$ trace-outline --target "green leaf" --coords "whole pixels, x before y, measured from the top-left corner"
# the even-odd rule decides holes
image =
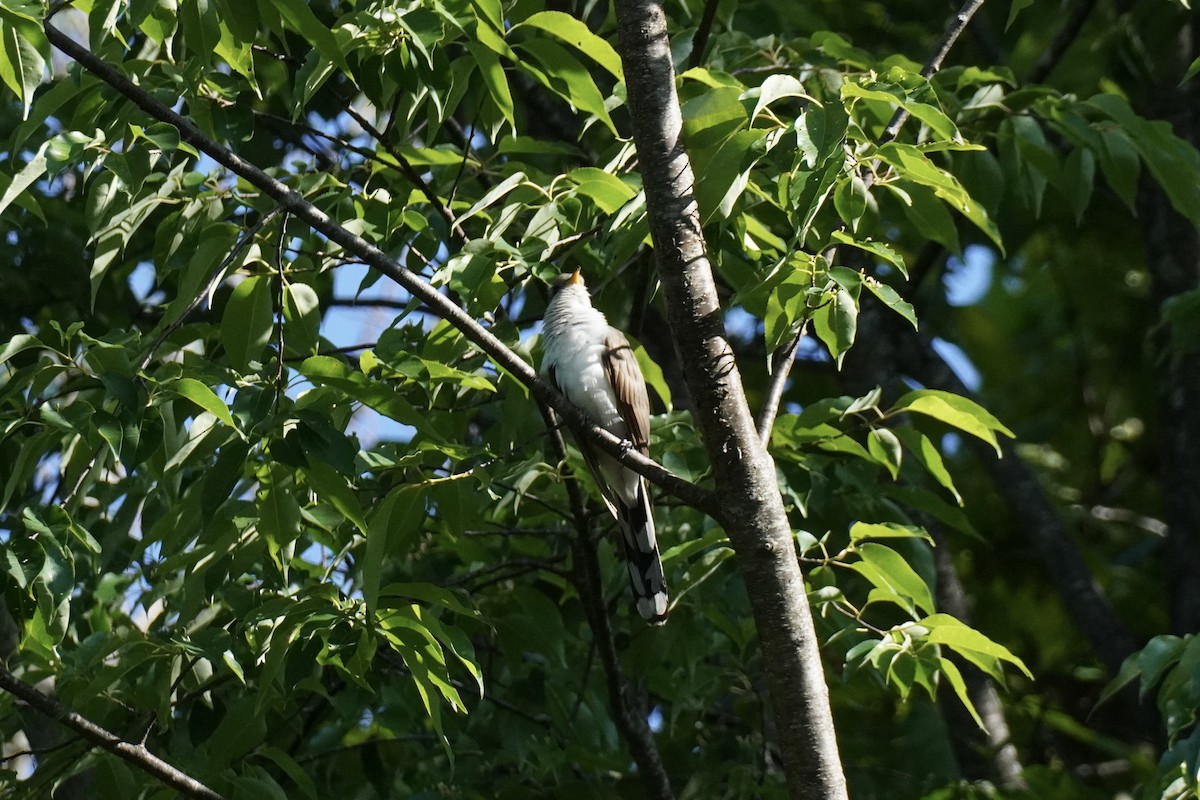
[[[843,222],[852,229],[856,229],[857,223],[866,211],[868,207],[869,191],[862,178],[855,174],[848,177],[843,177],[838,183],[834,192],[834,205]]]
[[[277,464],[271,467],[270,477],[258,499],[258,528],[267,543],[270,554],[286,579],[290,560],[290,546],[300,534],[301,515],[300,508],[295,498],[289,490],[290,477],[285,467]]]
[[[1137,150],[1127,133],[1120,128],[1104,128],[1101,132],[1101,148],[1095,152],[1105,177],[1111,187],[1131,211],[1135,210],[1135,200],[1141,169]]]
[[[1068,155],[1063,166],[1063,191],[1074,214],[1077,225],[1082,223],[1083,215],[1090,203],[1094,188],[1095,158],[1092,152],[1086,148],[1076,147]]]
[[[873,539],[894,538],[912,538],[921,539],[933,544],[932,537],[922,528],[915,526],[889,522],[881,523],[875,523],[855,522],[851,527],[849,533],[851,542],[856,543]]]
[[[44,175],[47,170],[48,162],[45,154],[51,142],[47,141],[42,144],[30,160],[13,178],[0,198],[0,214],[4,211],[15,199]]]
[[[1200,72],[1200,57],[1199,57],[1193,61],[1186,71],[1179,85],[1186,83],[1194,77]]]
[[[533,27],[550,33],[581,51],[607,71],[620,83],[624,80],[622,65],[620,57],[614,48],[606,41],[592,32],[585,23],[568,14],[557,11],[543,11],[532,15],[512,28],[513,31],[523,27]]]
[[[444,439],[429,422],[428,415],[419,411],[407,400],[386,383],[371,380],[361,372],[352,371],[348,366],[336,358],[328,356],[315,356],[307,359],[300,365],[299,372],[316,384],[330,386],[367,405],[385,416],[415,428],[431,441],[438,443],[440,447],[453,450],[455,446]]]
[[[212,414],[222,422],[235,430],[239,430],[226,403],[219,398],[213,390],[197,379],[191,378],[182,378],[165,385],[168,389],[189,400],[202,409]]]
[[[233,291],[226,305],[221,322],[220,337],[232,364],[237,369],[244,372],[250,369],[250,362],[260,358],[264,349],[270,340],[273,327],[273,315],[271,291],[271,279],[256,275],[244,279]]]
[[[893,248],[885,243],[870,239],[859,240],[841,230],[835,230],[829,235],[832,240],[848,245],[872,254],[880,258],[895,267],[907,278],[908,273],[903,257]]]
[[[505,73],[498,57],[494,52],[479,44],[469,43],[467,47],[477,63],[482,79],[493,101],[514,133],[516,128],[514,103]]]
[[[672,394],[661,367],[650,357],[643,346],[631,337],[629,337],[632,345],[634,354],[645,379],[647,385],[661,400],[666,411],[670,411],[672,407]]]
[[[897,291],[889,285],[868,275],[864,277],[863,284],[881,301],[889,308],[909,322],[913,326],[914,330],[918,330],[918,323],[913,306],[901,297]]]
[[[1128,685],[1141,676],[1141,671],[1138,661],[1140,651],[1131,654],[1125,659],[1118,673],[1104,688],[1096,704],[1097,708],[1106,703],[1114,696],[1124,690]],[[1160,637],[1150,641],[1164,638],[1176,640],[1178,649],[1182,652],[1183,642],[1176,636]],[[1144,697],[1145,686],[1143,685],[1141,693]]]
[[[319,299],[313,287],[303,283],[286,283],[284,295],[284,329],[286,345],[305,354],[310,354],[315,350],[319,340],[319,332],[321,321],[321,312]]]
[[[787,97],[796,97],[803,98],[813,101],[801,81],[792,75],[782,74],[772,74],[767,77],[759,87],[748,90],[743,94],[742,99],[756,98],[755,106],[751,115],[751,122],[757,119],[764,109],[777,100]]]
[[[912,611],[914,606],[931,615],[935,610],[932,595],[924,580],[899,553],[887,546],[868,541],[856,545],[855,550],[863,560],[848,565],[862,574],[876,586],[912,602],[906,606]]]
[[[23,119],[28,119],[35,92],[43,77],[46,63],[42,53],[49,48],[40,25],[17,15],[5,8],[0,9],[0,44],[0,78],[17,96],[23,107]]]
[[[924,238],[937,242],[953,253],[962,254],[962,249],[954,220],[945,206],[929,188],[907,181],[897,183],[885,183],[884,187],[900,200],[904,214]]]
[[[615,175],[594,167],[580,167],[572,170],[566,175],[578,185],[578,192],[592,199],[605,214],[614,214],[630,200],[637,196],[637,191]]]
[[[1140,696],[1144,698],[1149,691],[1158,683],[1169,670],[1179,663],[1191,641],[1195,641],[1193,636],[1182,638],[1171,635],[1161,635],[1153,638],[1135,655],[1137,669],[1141,676]]]
[[[1005,28],[1006,32],[1012,25],[1021,11],[1033,4],[1034,0],[1012,0],[1009,13]]]
[[[306,797],[316,800],[320,795],[313,781],[298,762],[284,751],[272,745],[265,745],[256,749],[255,754],[267,758],[275,764],[296,784]]]
[[[991,659],[1011,663],[1032,680],[1033,675],[1021,660],[1003,646],[993,641],[978,631],[967,626],[959,620],[947,614],[933,614],[916,623],[930,629],[927,641],[948,646],[998,679],[1003,676],[997,674]]]
[[[325,462],[310,458],[304,470],[318,498],[329,503],[365,536],[369,531],[363,514],[361,505],[346,477]]]
[[[797,134],[797,142],[806,167],[814,171],[832,157],[841,153],[842,144],[845,139],[849,119],[844,108],[840,103],[830,101],[823,105],[815,103],[807,108],[798,121],[796,130]]]
[[[502,181],[491,188],[465,213],[459,216],[459,222],[462,223],[496,204],[498,200],[522,185],[527,180],[524,172],[517,172],[508,176]]]
[[[939,484],[950,492],[959,506],[963,506],[963,500],[955,486],[953,480],[946,467],[940,453],[928,436],[912,428],[905,427],[893,429],[902,443],[925,469]]]
[[[853,297],[843,287],[838,287],[827,302],[823,303],[812,315],[813,328],[818,337],[826,346],[840,369],[841,364],[845,354],[855,341],[857,330],[858,305]]]
[[[384,560],[388,554],[393,533],[407,536],[410,528],[424,516],[424,485],[404,485],[392,490],[377,507],[367,526],[366,545],[362,568],[363,597],[369,613],[374,614],[377,608]]]
[[[740,98],[742,93],[733,87],[709,90],[685,102],[681,108],[684,130],[690,152],[715,150],[719,144],[738,130],[747,127],[748,117]]]
[[[938,661],[940,669],[950,683],[960,701],[970,714],[980,729],[986,732],[987,729],[970,698],[965,682],[957,666],[948,659],[939,657]]]
[[[1200,225],[1200,154],[1191,143],[1175,135],[1170,123],[1160,120],[1151,121],[1138,116],[1124,99],[1112,94],[1101,94],[1088,99],[1087,104],[1100,110],[1119,124],[1132,141],[1134,147],[1168,197],[1173,208],[1196,225]]]
[[[245,475],[251,443],[243,439],[233,439],[221,446],[215,461],[205,470],[200,501],[200,512],[202,523],[207,524],[228,499]]]
[[[900,176],[932,189],[935,194],[961,213],[991,239],[1003,253],[1003,245],[998,228],[981,205],[972,198],[954,176],[933,164],[923,152],[914,146],[889,141],[876,152],[879,158],[896,168]]]
[[[254,69],[253,47],[257,34],[258,22],[255,10],[247,3],[236,0],[215,0],[220,38],[214,52],[225,61],[233,71],[245,78],[257,95],[261,96]]]
[[[944,111],[933,105],[911,99],[902,87],[890,83],[873,82],[866,86],[847,81],[842,84],[841,91],[843,99],[860,98],[886,103],[890,106],[898,106],[904,108],[914,117],[927,125],[933,133],[943,141],[961,142],[962,138],[957,128]],[[927,84],[921,76],[908,74],[917,79],[918,86],[927,89]]]
[[[31,334],[17,334],[0,348],[0,366],[7,362],[14,356],[21,352],[31,349],[38,349],[44,347],[43,343],[36,337]]]
[[[317,18],[309,4],[303,0],[269,0],[287,26],[298,33],[323,56],[353,80],[353,75],[333,33]]]
[[[544,69],[544,74],[540,71],[534,73],[537,78],[544,78],[544,82],[549,88],[576,108],[597,117],[614,135],[618,133],[606,107],[604,96],[584,66],[567,49],[548,39],[533,39],[519,45],[521,50],[530,54]]]
[[[398,599],[421,601],[433,606],[444,608],[469,618],[479,618],[480,612],[466,602],[455,592],[429,583],[392,583],[383,588],[378,594],[380,607],[396,607],[392,600]]]
[[[973,435],[992,445],[1000,456],[1001,450],[995,434],[999,433],[1013,439],[1015,435],[992,415],[976,403],[964,397],[940,390],[917,390],[908,393],[899,399],[890,411],[889,415],[902,411],[927,415]]]
[[[887,428],[876,428],[871,430],[868,436],[868,451],[881,463],[886,467],[894,480],[898,479],[900,470],[903,452],[899,441],[895,434]]]

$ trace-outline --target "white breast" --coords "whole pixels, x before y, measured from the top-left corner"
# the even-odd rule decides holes
[[[591,307],[582,288],[566,287],[551,303],[547,309],[543,331],[545,342],[544,374],[553,369],[556,381],[562,391],[572,402],[585,410],[602,427],[623,438],[628,438],[628,432],[620,413],[604,366],[605,342],[610,328],[603,314]],[[582,295],[582,300],[572,295],[573,290]]]

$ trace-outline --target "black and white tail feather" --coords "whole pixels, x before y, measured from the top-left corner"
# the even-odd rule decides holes
[[[623,549],[638,613],[650,623],[660,625],[666,622],[668,607],[668,597],[663,567],[657,543],[647,487],[644,480],[638,491],[638,502],[630,506],[618,501],[616,516],[621,529]]]

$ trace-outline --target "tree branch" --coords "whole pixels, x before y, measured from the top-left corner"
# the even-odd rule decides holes
[[[657,800],[672,800],[674,795],[653,735],[646,720],[645,709],[635,707],[632,689],[623,678],[608,611],[603,599],[603,589],[595,544],[590,537],[585,500],[577,479],[566,466],[567,453],[561,430],[549,408],[541,405],[552,449],[563,476],[574,527],[572,582],[580,596],[605,675],[610,707],[615,723],[633,758],[651,796]]]
[[[703,57],[715,18],[718,0],[706,0],[701,20],[692,41],[692,48],[688,63],[688,67],[697,67],[703,63]]]
[[[1042,83],[1058,64],[1078,36],[1087,19],[1095,7],[1097,0],[1082,0],[1076,4],[1068,18],[1059,29],[1054,39],[1038,59],[1025,79],[1028,84]]]
[[[123,740],[115,734],[74,712],[68,710],[63,705],[15,677],[12,673],[0,666],[0,688],[15,696],[48,717],[53,719],[95,746],[101,747],[187,796],[204,800],[223,800],[222,796],[205,785],[149,752],[143,744],[133,744]]]
[[[971,701],[985,722],[986,730],[981,731],[962,705],[944,685],[941,695],[946,699],[947,722],[950,727],[952,744],[966,776],[982,778],[983,774],[974,775],[966,766],[973,761],[985,761],[1002,788],[1010,791],[1029,790],[1017,749],[1011,740],[1011,733],[1002,704],[993,681],[973,664],[960,659],[959,663]],[[937,605],[967,625],[971,625],[971,614],[966,592],[953,559],[948,542],[934,519],[923,520],[923,525],[934,539],[934,560],[937,578],[936,587]]]
[[[347,230],[286,185],[205,135],[191,122],[156,99],[117,70],[47,22],[44,27],[49,42],[150,115],[177,128],[181,138],[273,199],[284,209],[406,289],[433,313],[450,323],[529,390],[535,398],[548,404],[584,434],[596,446],[671,494],[710,515],[715,509],[712,492],[682,479],[636,450],[630,442],[623,441],[594,423],[585,412],[572,404],[557,390],[540,379],[534,369],[493,334],[433,287],[374,245]]]
[[[383,133],[379,131],[354,109],[348,105],[345,109],[346,113],[374,138],[395,161],[406,178],[419,188],[438,214],[447,224],[452,235],[462,244],[468,240],[457,219],[432,188],[412,165],[405,156],[388,143]]]
[[[773,423],[776,418],[796,351],[806,333],[807,319],[791,341],[772,355],[771,359],[772,373],[758,418],[757,427],[759,437],[764,447],[769,445]]]
[[[956,15],[948,23],[945,33],[936,50],[922,70],[921,75],[927,79],[931,78],[940,68],[949,52],[965,29],[971,18],[982,5],[985,0],[967,0]],[[876,144],[882,144],[893,140],[909,116],[907,109],[898,108]]]
[[[166,339],[183,325],[189,317],[200,305],[205,297],[212,294],[233,262],[269,221],[283,209],[276,206],[260,217],[258,221],[243,231],[236,243],[220,264],[205,287],[174,320],[164,328],[151,344],[141,362],[141,369],[145,370],[153,359],[154,355]]]
[[[816,635],[791,531],[777,483],[774,463],[760,443],[731,347],[725,337],[722,313],[699,219],[694,176],[682,137],[682,122],[665,16],[659,0],[617,0],[618,48],[624,66],[633,135],[645,189],[648,219],[675,346],[683,363],[695,419],[713,468],[719,505],[715,513],[733,542],[752,607],[775,717],[789,793],[804,800],[841,800],[847,797]]]

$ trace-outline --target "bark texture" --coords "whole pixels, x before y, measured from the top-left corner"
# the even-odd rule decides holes
[[[0,688],[18,698],[47,717],[54,720],[92,745],[102,748],[156,778],[185,797],[196,798],[203,800],[223,800],[222,796],[204,784],[149,752],[143,744],[129,742],[86,718],[67,709],[55,700],[20,680],[7,670],[0,667]]]
[[[847,797],[817,640],[789,525],[776,481],[775,465],[760,442],[724,327],[694,194],[694,177],[682,137],[682,123],[665,17],[656,0],[617,0],[619,50],[623,61],[635,142],[646,192],[649,221],[673,338],[684,369],[694,415],[713,467],[718,505],[715,515],[725,528],[736,551],[753,608],[790,796],[813,800]]]

